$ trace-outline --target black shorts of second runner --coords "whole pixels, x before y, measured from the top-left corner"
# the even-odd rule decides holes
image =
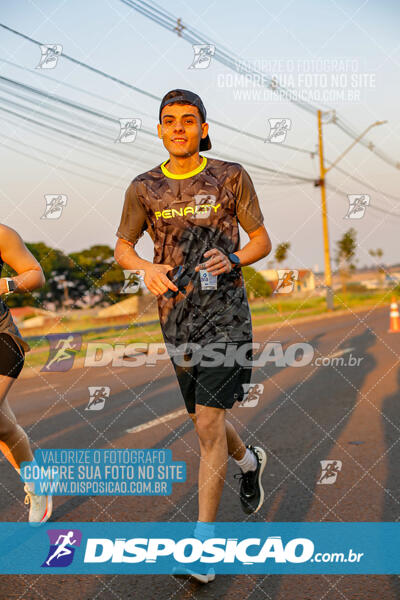
[[[244,384],[250,384],[252,371],[252,366],[245,366],[253,360],[252,340],[235,342],[237,349],[247,343],[248,349],[243,351],[247,362],[237,361],[235,356],[233,367],[222,364],[214,366],[197,363],[190,366],[182,366],[172,361],[188,414],[196,414],[195,404],[199,404],[216,408],[231,409],[236,401],[243,401],[244,391]],[[184,356],[189,360],[194,354],[189,353]]]
[[[25,355],[20,349],[11,336],[6,333],[0,333],[0,376],[7,376],[16,379],[19,375],[24,365]]]

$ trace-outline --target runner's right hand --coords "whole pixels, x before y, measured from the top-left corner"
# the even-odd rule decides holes
[[[167,277],[166,273],[174,268],[170,265],[162,264],[150,264],[145,270],[144,282],[150,292],[157,296],[164,294],[169,288],[174,291],[178,291],[177,286]]]

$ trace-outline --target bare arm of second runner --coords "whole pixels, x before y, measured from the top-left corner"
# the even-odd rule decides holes
[[[27,292],[42,287],[45,282],[43,271],[39,263],[25,245],[21,237],[16,231],[9,227],[4,225],[0,225],[0,253],[4,262],[17,272],[17,275],[12,277],[16,285],[16,292]],[[0,295],[8,292],[7,285],[4,277],[0,279]]]

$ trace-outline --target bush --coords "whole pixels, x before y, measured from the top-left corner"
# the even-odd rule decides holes
[[[245,286],[246,290],[249,300],[260,297],[269,297],[272,293],[271,287],[269,285],[261,275],[253,268],[249,266],[246,266],[242,268]]]
[[[349,292],[360,293],[370,291],[367,287],[360,283],[356,282],[351,282],[346,285],[348,293]]]

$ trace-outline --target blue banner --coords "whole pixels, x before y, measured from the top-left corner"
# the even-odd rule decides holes
[[[222,574],[400,574],[400,523],[235,523],[216,523],[213,537],[201,540],[194,536],[195,523],[150,522],[76,523],[55,522],[36,528],[20,523],[0,523],[0,574],[37,574],[54,573],[77,574],[169,574],[189,571],[206,572],[210,568]]]

